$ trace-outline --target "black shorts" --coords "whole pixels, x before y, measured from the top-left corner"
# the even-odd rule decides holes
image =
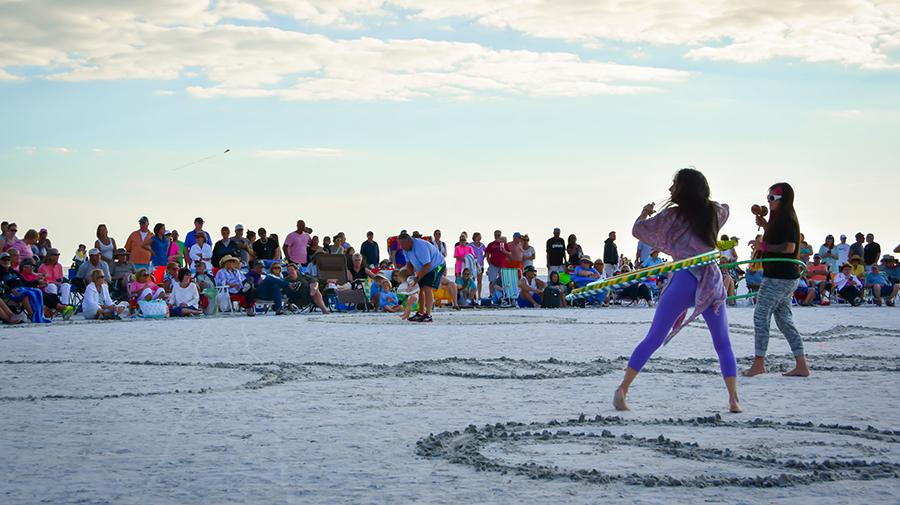
[[[422,279],[418,281],[418,284],[421,288],[427,286],[436,289],[440,288],[442,278],[446,275],[446,265],[442,265],[429,271]]]

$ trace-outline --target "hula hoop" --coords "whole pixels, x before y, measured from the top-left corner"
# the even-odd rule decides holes
[[[745,261],[736,262],[720,266],[720,269],[730,268],[740,264],[775,262],[793,262],[798,264],[803,268],[800,275],[801,277],[806,273],[807,268],[805,263],[796,259],[786,258],[760,258],[762,259],[743,260]],[[742,295],[738,295],[726,298],[726,301],[730,301],[739,299],[755,297],[759,294],[755,292]]]
[[[569,301],[599,294],[620,286],[626,287],[637,283],[645,278],[686,269],[698,267],[717,262],[722,252],[716,250],[681,260],[666,263],[647,269],[626,273],[591,283],[581,288],[577,288],[564,298]]]

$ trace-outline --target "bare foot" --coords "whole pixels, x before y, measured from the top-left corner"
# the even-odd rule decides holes
[[[730,400],[730,412],[733,413],[740,413],[744,412],[742,408],[740,407],[738,399],[736,397]]]
[[[753,363],[749,369],[742,374],[741,376],[750,377],[766,373],[765,364],[765,357],[755,356]]]
[[[626,406],[625,400],[626,392],[621,388],[617,388],[617,389],[614,395],[613,404],[616,410],[625,411],[631,410]]]
[[[799,365],[790,371],[782,374],[784,376],[810,377],[810,373],[809,369],[805,366],[801,368]]]

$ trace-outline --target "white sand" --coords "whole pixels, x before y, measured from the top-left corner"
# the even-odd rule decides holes
[[[629,354],[646,332],[653,310],[615,307],[607,309],[441,311],[433,324],[400,323],[395,315],[269,316],[50,325],[0,329],[0,454],[0,500],[4,503],[312,503],[900,503],[900,434],[869,437],[854,431],[774,428],[752,429],[745,423],[758,418],[770,421],[850,425],[877,430],[900,430],[900,309],[866,307],[797,308],[794,312],[813,370],[813,378],[783,378],[778,374],[793,365],[786,342],[776,334],[770,345],[770,374],[738,379],[744,414],[727,414],[727,398],[708,333],[701,321],[684,330],[668,347],[659,350],[629,391],[630,413],[615,413],[610,401]],[[474,466],[418,456],[416,443],[432,434],[497,423],[565,422],[580,416],[621,416],[628,424],[587,423],[576,426],[507,426],[508,433],[569,431],[554,439],[487,440],[475,451],[501,467],[532,463],[541,468],[559,467],[554,479],[532,479],[515,471],[478,471]],[[607,484],[573,481],[565,472],[595,469],[607,476],[667,476],[688,481],[702,475],[714,479],[813,474],[737,459],[746,455],[784,461],[885,461],[895,464],[889,478],[869,466],[833,472],[842,480],[778,487],[644,487],[623,479]],[[752,307],[730,309],[733,347],[743,370],[753,350]],[[729,449],[728,457],[678,458],[636,438],[661,436],[707,449]],[[656,420],[718,415],[731,424],[693,426],[656,424]],[[581,433],[599,435],[606,428],[614,438],[571,436]],[[859,480],[861,473],[875,474],[875,479]]]

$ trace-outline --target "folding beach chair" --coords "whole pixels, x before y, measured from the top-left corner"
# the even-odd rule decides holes
[[[326,279],[337,279],[336,286],[342,286],[349,282],[349,273],[347,267],[347,261],[345,256],[341,254],[317,254],[315,257],[315,265],[318,272],[317,276]],[[327,305],[333,310],[339,311],[338,303],[342,303],[338,294],[341,290],[328,288],[327,286],[320,286]]]
[[[520,277],[519,276],[519,270],[514,268],[502,268],[500,272],[503,289],[503,301],[510,304],[511,306],[516,307],[519,290],[518,286]]]

